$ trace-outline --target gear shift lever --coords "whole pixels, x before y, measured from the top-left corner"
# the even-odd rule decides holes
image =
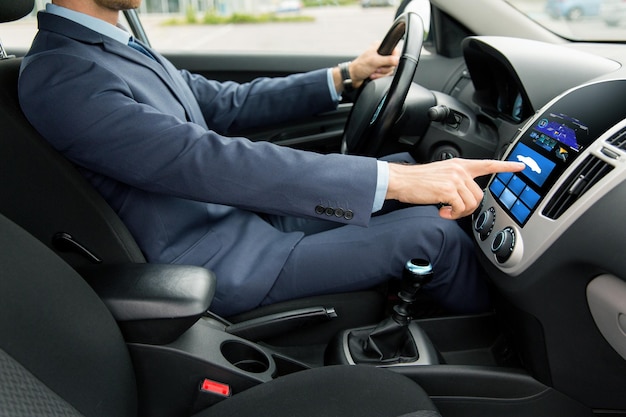
[[[417,292],[425,285],[431,281],[433,276],[432,267],[428,261],[420,259],[411,259],[405,265],[402,278],[402,287],[398,295],[401,302],[393,307],[394,312],[392,316],[395,321],[403,326],[407,326],[411,322],[410,309],[411,305],[415,302]]]
[[[411,259],[406,263],[402,278],[402,287],[398,294],[400,302],[394,306],[392,315],[373,328],[354,331],[348,337],[348,344],[351,355],[357,363],[372,363],[409,362],[417,360],[419,354],[416,348],[415,343],[408,330],[408,326],[411,321],[410,308],[416,299],[417,292],[426,284],[432,280],[432,267],[429,262],[421,259]]]

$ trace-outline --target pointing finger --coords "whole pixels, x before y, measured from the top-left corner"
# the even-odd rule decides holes
[[[468,164],[466,168],[469,174],[474,178],[501,172],[518,172],[523,170],[526,166],[524,163],[511,161],[487,160],[465,160]]]

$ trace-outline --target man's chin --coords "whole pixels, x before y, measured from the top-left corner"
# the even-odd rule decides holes
[[[111,10],[120,11],[134,9],[138,8],[141,4],[141,0],[95,0],[96,4],[100,6]]]

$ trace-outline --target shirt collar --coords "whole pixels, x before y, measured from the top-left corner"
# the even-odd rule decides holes
[[[131,35],[126,31],[120,28],[110,24],[100,19],[60,6],[48,3],[46,5],[46,12],[71,20],[103,35],[118,41],[123,44],[127,44]]]

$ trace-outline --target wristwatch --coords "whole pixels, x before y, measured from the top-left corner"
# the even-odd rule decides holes
[[[349,66],[351,63],[351,61],[347,61],[349,62],[345,62],[338,64],[339,69],[342,80],[343,88],[344,86],[344,91],[349,92],[353,90],[352,80],[350,74],[349,70]]]

